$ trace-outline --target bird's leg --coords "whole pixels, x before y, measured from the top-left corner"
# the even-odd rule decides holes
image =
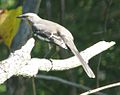
[[[47,59],[51,58],[51,57],[55,52],[55,47],[48,43],[49,50],[48,51],[45,55],[44,58],[48,58]]]

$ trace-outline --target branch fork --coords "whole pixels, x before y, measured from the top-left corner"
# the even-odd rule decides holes
[[[35,76],[38,72],[39,70],[44,71],[61,71],[71,69],[76,67],[81,66],[81,64],[78,59],[74,56],[66,59],[52,59],[51,58],[52,62],[50,60],[46,59],[35,58],[31,58],[31,56],[30,54],[33,47],[34,47],[35,42],[36,41],[32,38],[27,41],[27,42],[21,49],[14,51],[16,52],[11,53],[9,57],[6,59],[0,62],[0,84],[4,83],[5,81],[14,75],[20,76],[18,75],[33,77],[31,76]],[[100,53],[108,49],[112,46],[115,45],[115,42],[112,41],[110,42],[101,41],[81,52],[80,53],[81,55],[87,63],[88,63],[91,58]]]

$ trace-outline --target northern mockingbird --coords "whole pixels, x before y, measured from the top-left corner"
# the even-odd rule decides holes
[[[84,60],[77,49],[74,43],[74,39],[71,33],[64,27],[54,22],[40,18],[37,14],[33,13],[27,13],[17,16],[17,18],[21,18],[26,20],[24,21],[28,21],[28,22],[32,28],[32,32],[33,31],[35,36],[36,36],[40,39],[45,40],[45,41],[54,43],[59,46],[65,49],[70,49],[72,52],[78,59],[82,65],[87,74],[90,78],[95,78],[95,76],[93,72],[89,66]]]

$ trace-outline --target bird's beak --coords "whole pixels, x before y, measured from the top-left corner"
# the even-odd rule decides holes
[[[24,18],[22,19],[29,17],[25,15],[20,15],[15,18]]]

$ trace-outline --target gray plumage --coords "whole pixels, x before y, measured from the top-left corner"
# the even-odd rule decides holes
[[[28,21],[31,26],[35,36],[36,36],[40,39],[45,40],[45,41],[54,43],[59,46],[65,49],[68,49],[68,47],[77,58],[78,58],[87,74],[90,78],[95,78],[95,76],[88,64],[87,64],[79,53],[79,52],[74,44],[74,40],[72,34],[64,27],[54,22],[50,21],[40,18],[37,14],[31,13],[26,13],[17,17],[19,18],[26,19]]]

